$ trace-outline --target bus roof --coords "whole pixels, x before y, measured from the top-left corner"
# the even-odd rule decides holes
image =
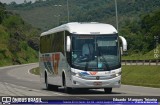
[[[42,36],[54,33],[63,31],[67,31],[71,33],[78,34],[93,34],[91,35],[96,34],[113,34],[117,33],[117,31],[113,26],[109,24],[99,23],[95,22],[85,23],[71,22],[72,23],[68,23],[57,27],[42,33],[41,36]]]

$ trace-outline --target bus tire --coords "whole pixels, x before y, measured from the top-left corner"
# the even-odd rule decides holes
[[[48,90],[52,90],[52,85],[48,84],[48,79],[46,71],[45,74],[45,81],[46,89]]]
[[[71,94],[72,92],[72,88],[68,87],[65,88],[65,93]]]
[[[58,91],[58,86],[54,85],[51,85],[52,89],[52,90],[57,91]]]
[[[64,76],[63,80],[64,92],[66,93],[70,93],[68,94],[72,93],[72,88],[66,86],[66,80]]]
[[[112,88],[104,88],[104,92],[110,94],[112,92]]]

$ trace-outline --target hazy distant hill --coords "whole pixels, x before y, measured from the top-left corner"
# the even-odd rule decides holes
[[[44,30],[46,30],[50,28],[52,28],[60,24],[68,22],[67,21],[67,9],[66,0],[48,0],[44,1],[40,0],[32,4],[30,3],[32,2],[21,4],[22,5],[17,5],[13,2],[12,5],[7,6],[9,10],[13,10],[17,13],[18,13],[22,16],[24,20],[32,24],[33,26],[41,28]],[[115,7],[114,0],[69,0],[70,21],[87,22],[95,21],[98,22],[110,23],[114,25],[115,25]],[[135,20],[139,18],[141,14],[153,12],[155,10],[160,9],[160,1],[158,0],[117,0],[118,8],[119,25],[120,27],[124,25],[124,23],[131,20]],[[54,5],[63,5],[59,7]],[[60,17],[57,16],[61,15],[60,16]]]

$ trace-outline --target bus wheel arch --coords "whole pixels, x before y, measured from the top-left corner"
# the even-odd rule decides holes
[[[44,74],[45,74],[45,82],[46,88],[47,90],[51,90],[51,86],[52,85],[48,84],[48,78],[46,70]]]
[[[62,72],[62,84],[64,88],[64,92],[67,93],[72,93],[72,88],[66,86],[66,77],[64,72]]]
[[[62,74],[62,86],[65,86],[65,75],[63,71]]]

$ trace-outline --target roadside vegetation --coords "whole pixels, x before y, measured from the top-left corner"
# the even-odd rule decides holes
[[[19,15],[6,10],[5,5],[0,3],[0,66],[12,65],[17,64],[22,64],[26,63],[37,62],[38,60],[38,54],[39,44],[38,46],[39,40],[39,34],[40,30],[37,29],[32,27],[30,24],[28,24],[25,22],[23,20]]]
[[[160,45],[159,47],[160,41],[160,22],[160,10],[159,10],[152,13],[146,15],[142,15],[139,21],[133,21],[128,24],[127,24],[121,29],[120,34],[123,34],[126,39],[127,39],[128,45],[128,52],[129,56],[135,55],[133,54],[139,55],[139,58],[145,59],[143,58],[146,57],[146,59],[160,59],[160,56],[158,58],[154,58],[154,54],[155,52],[159,54],[160,55]],[[154,50],[155,49],[157,50]]]
[[[144,54],[139,52],[140,53],[135,53],[128,55],[126,55],[122,56],[122,60],[158,60],[159,59],[160,61],[160,44],[156,46],[157,47],[152,50]],[[155,54],[158,54],[159,57],[156,58]],[[155,51],[158,51],[158,53],[155,53]]]
[[[130,65],[126,66],[127,65],[123,66],[122,67],[122,84],[129,85],[141,86],[150,87],[160,88],[160,74],[159,70],[160,66],[154,66],[144,65],[146,66],[142,65],[137,65],[139,66],[134,65]],[[31,70],[29,71],[33,74],[38,75],[40,74],[39,70],[39,66],[38,68],[34,68]]]

